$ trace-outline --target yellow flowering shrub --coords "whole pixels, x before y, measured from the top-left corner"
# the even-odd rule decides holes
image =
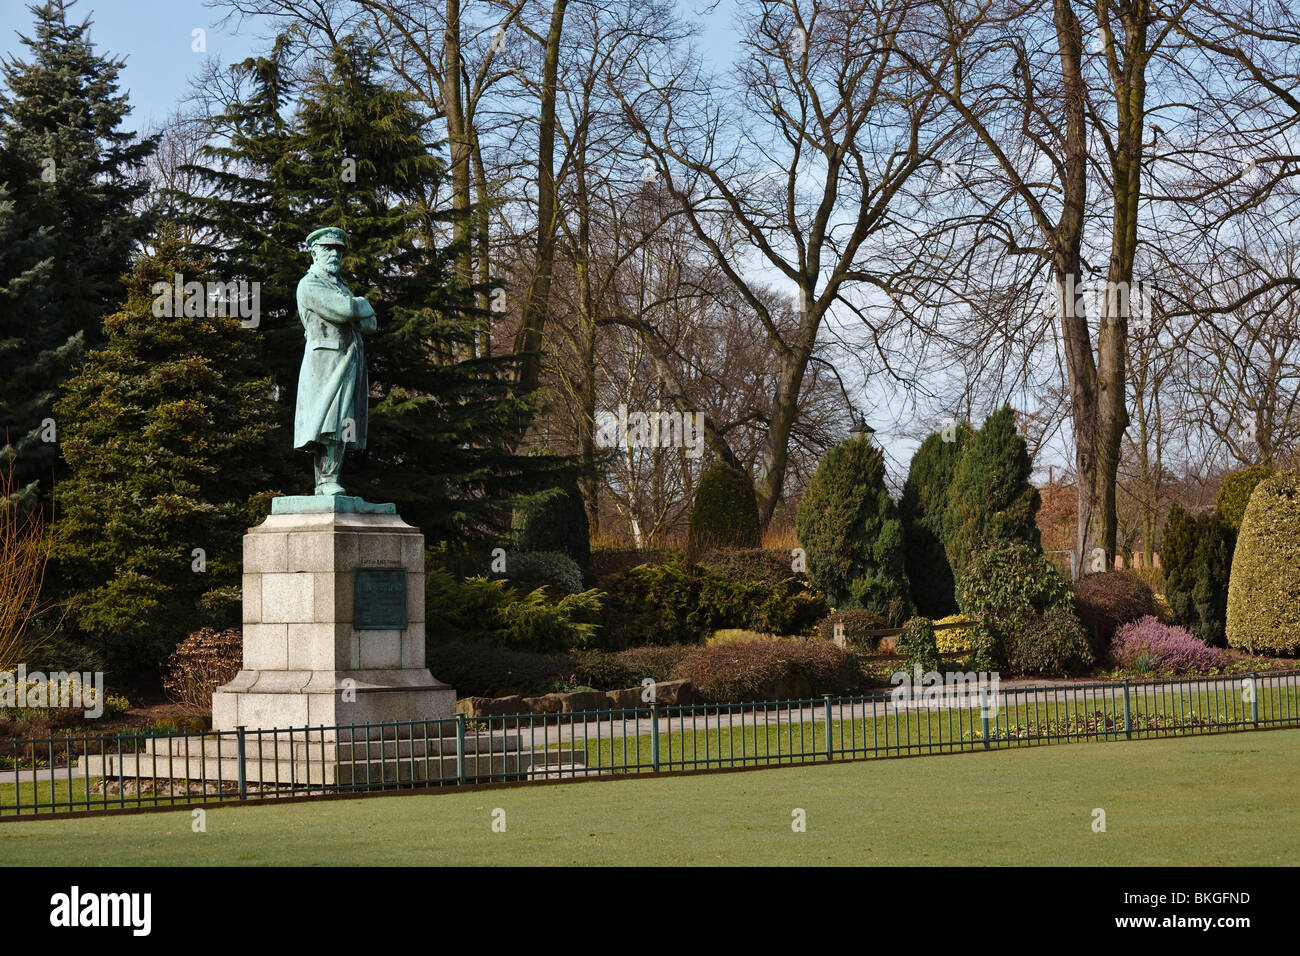
[[[935,634],[938,651],[942,654],[959,653],[967,653],[972,650],[971,637],[973,629],[973,621],[968,616],[961,614],[954,614],[935,621],[935,625],[962,624],[969,626],[936,629]]]

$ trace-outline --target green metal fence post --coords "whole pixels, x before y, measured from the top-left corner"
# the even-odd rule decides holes
[[[660,768],[659,743],[659,704],[656,702],[652,702],[650,707],[651,711],[652,725],[651,744],[651,756],[652,768],[654,772],[659,772]]]
[[[831,717],[831,696],[828,694],[823,697],[825,708],[825,739],[826,759],[829,761],[833,760],[833,739]]]
[[[1123,714],[1126,739],[1131,739],[1132,735],[1132,723],[1130,705],[1130,687],[1126,680],[1123,687]]]
[[[240,724],[237,728],[237,776],[240,799],[247,799],[247,787],[245,763],[246,746],[245,739],[245,726]]]
[[[456,764],[457,780],[459,784],[464,784],[466,780],[465,763],[465,744],[466,718],[463,713],[457,713],[456,718]]]
[[[989,717],[987,712],[987,708],[984,708],[981,715],[982,721],[983,746],[985,750],[990,749],[990,732]]]
[[[1253,672],[1250,676],[1252,684],[1252,698],[1251,702],[1252,722],[1256,730],[1259,726],[1259,716],[1258,701],[1260,692],[1258,675]]]

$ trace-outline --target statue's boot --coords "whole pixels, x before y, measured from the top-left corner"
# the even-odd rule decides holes
[[[345,495],[346,491],[338,480],[344,453],[343,442],[329,441],[320,444],[314,456],[315,495]]]

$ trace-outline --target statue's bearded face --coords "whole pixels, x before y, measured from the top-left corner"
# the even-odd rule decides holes
[[[312,247],[313,263],[332,275],[338,275],[341,269],[341,262],[343,247],[337,245],[318,243]]]

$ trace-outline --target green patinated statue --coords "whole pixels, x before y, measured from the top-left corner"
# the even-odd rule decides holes
[[[362,336],[378,330],[374,311],[365,298],[354,296],[340,277],[342,251],[347,241],[344,229],[331,227],[315,230],[306,239],[313,263],[297,286],[297,308],[307,338],[299,379],[295,415],[294,448],[314,455],[315,495],[346,495],[339,479],[345,448],[366,449],[368,382]]]

